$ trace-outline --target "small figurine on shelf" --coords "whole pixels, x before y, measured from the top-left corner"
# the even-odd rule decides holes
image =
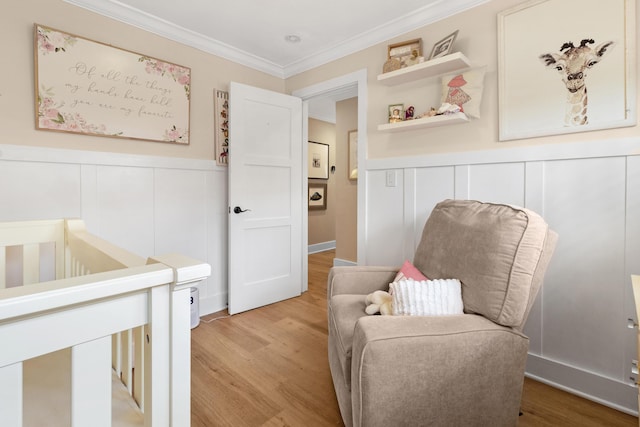
[[[406,110],[405,113],[405,120],[412,120],[414,117],[414,108],[413,106],[409,106]]]
[[[437,110],[433,107],[431,107],[430,110],[421,114],[416,117],[417,119],[424,118],[432,117],[436,115],[437,114]]]
[[[410,56],[406,57],[403,62],[403,67],[406,67],[418,64],[424,62],[424,57],[420,55],[418,50],[417,49],[413,49]]]

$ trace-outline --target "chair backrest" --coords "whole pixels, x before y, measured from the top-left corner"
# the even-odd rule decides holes
[[[426,223],[414,259],[414,265],[431,279],[459,279],[462,284],[462,295],[465,312],[481,314],[496,323],[521,330],[525,322],[540,287],[558,237],[539,215],[527,209],[507,205],[464,200],[446,200],[436,205]]]

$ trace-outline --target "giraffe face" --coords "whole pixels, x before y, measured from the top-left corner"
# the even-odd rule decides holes
[[[563,53],[548,53],[544,54],[539,57],[547,67],[556,69],[560,74],[563,82],[570,93],[575,93],[585,89],[585,80],[587,75],[587,71],[595,66],[604,56],[608,52],[608,48],[612,47],[614,43],[610,41],[601,44],[594,48],[586,46],[574,47],[571,43],[569,48]]]
[[[539,56],[539,58],[547,68],[558,71],[567,90],[567,97],[565,113],[565,126],[585,125],[589,123],[587,114],[588,102],[586,82],[587,71],[594,67],[614,45],[614,41],[609,41],[592,48],[588,46],[596,42],[592,39],[583,39],[577,48],[572,42],[564,43],[560,49],[560,53],[546,53]]]

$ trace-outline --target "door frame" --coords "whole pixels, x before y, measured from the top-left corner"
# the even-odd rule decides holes
[[[365,243],[367,226],[365,213],[367,176],[366,170],[367,152],[367,70],[366,68],[293,91],[291,94],[303,99],[303,155],[306,160],[307,146],[305,142],[308,138],[308,102],[310,98],[320,97],[324,94],[356,84],[358,100],[357,105],[358,139],[357,150],[358,154],[357,165],[358,169],[357,202],[357,265],[366,265],[366,258]],[[306,206],[303,215],[303,239],[308,248],[308,212]],[[303,257],[303,277],[308,277],[308,265],[306,257]],[[306,161],[303,161],[303,173],[308,174],[306,167]],[[308,283],[304,280],[303,291],[308,290]]]

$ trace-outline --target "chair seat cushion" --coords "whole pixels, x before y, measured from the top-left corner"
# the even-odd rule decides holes
[[[328,314],[329,319],[330,337],[329,345],[333,346],[333,350],[339,359],[343,377],[346,385],[350,388],[351,378],[351,360],[354,331],[355,325],[359,318],[366,316],[365,310],[366,304],[364,295],[340,294],[330,298]]]

